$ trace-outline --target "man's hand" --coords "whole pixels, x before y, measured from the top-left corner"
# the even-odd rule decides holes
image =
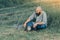
[[[23,26],[26,27],[26,23],[25,22]]]
[[[37,24],[36,22],[33,26],[33,28],[36,28]]]
[[[42,22],[38,22],[34,24],[33,27],[33,28],[37,28],[36,27],[38,24],[41,25],[44,23]]]

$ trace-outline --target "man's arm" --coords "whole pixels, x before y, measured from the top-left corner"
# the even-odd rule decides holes
[[[33,25],[34,29],[38,24],[40,25],[44,24],[44,22],[37,22]]]
[[[45,23],[43,22],[38,22],[35,24],[40,24],[41,25]]]
[[[33,13],[27,20],[24,24],[24,27],[26,27],[26,23],[27,23],[32,20],[35,16],[35,13]]]
[[[26,27],[26,22],[27,24],[30,20],[30,19],[29,17],[24,24],[24,27]]]

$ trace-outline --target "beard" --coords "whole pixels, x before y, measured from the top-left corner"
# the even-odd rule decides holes
[[[40,12],[35,14],[37,15],[35,16],[38,16],[42,13]]]

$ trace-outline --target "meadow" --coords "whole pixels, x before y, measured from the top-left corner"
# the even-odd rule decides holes
[[[27,2],[21,5],[15,6],[17,7],[13,7],[1,8],[0,11],[0,40],[60,40],[60,1],[55,2],[57,1],[33,1],[31,2]],[[41,6],[43,10],[47,13],[48,21],[48,25],[46,29],[43,29],[36,32],[36,31],[29,32],[25,32],[24,29],[19,30],[21,29],[17,30],[15,26],[19,23],[20,25],[24,23],[29,16],[36,10],[34,9],[38,6]]]

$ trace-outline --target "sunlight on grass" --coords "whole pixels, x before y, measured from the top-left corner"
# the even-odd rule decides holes
[[[38,2],[42,2],[53,3],[59,3],[60,1],[60,0],[34,0],[32,1]]]
[[[60,0],[36,0],[32,2],[37,3],[39,3],[37,4],[42,3],[42,5],[46,4],[44,5],[52,8],[52,9],[56,9],[58,12],[60,8]]]

